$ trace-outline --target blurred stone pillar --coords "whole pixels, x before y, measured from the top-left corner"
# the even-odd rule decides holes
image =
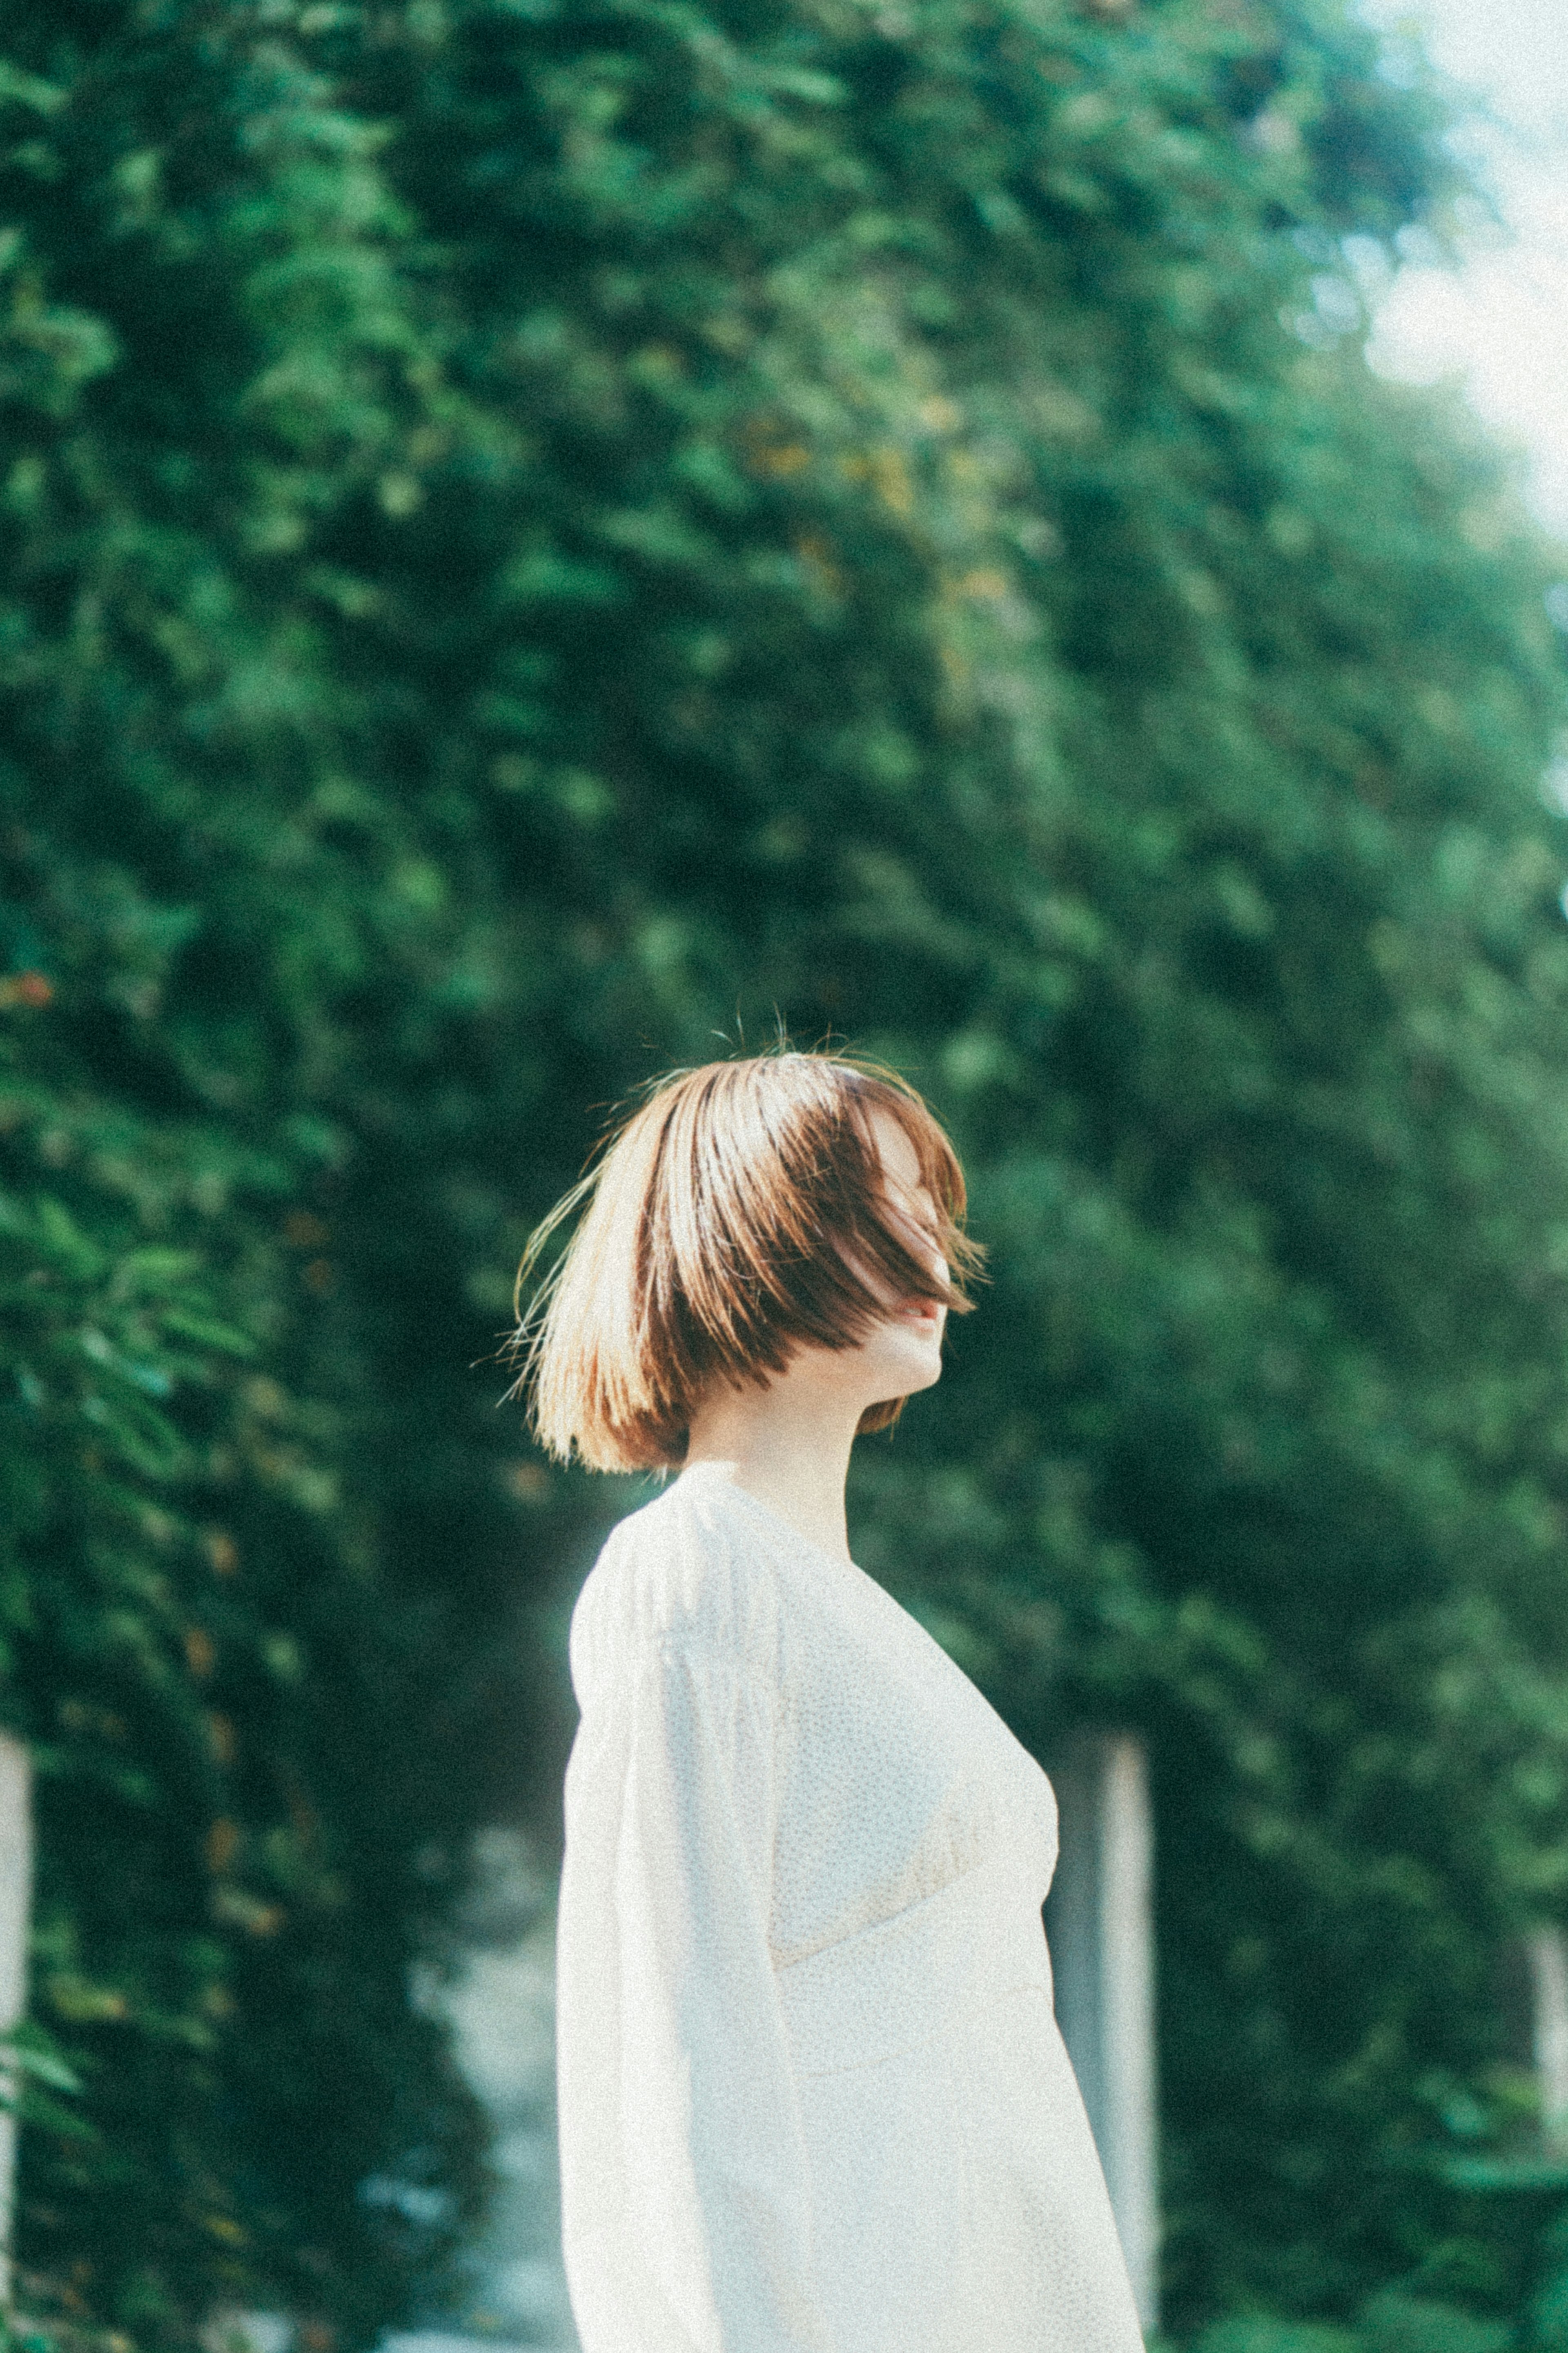
[[[1568,2140],[1568,1934],[1559,1926],[1542,1926],[1532,1931],[1525,1943],[1531,1979],[1532,2020],[1532,2055],[1539,2092],[1543,2137],[1560,2146]]]
[[[27,1749],[9,1736],[0,1733],[0,2040],[13,2036],[24,2015],[26,1992],[26,1968],[32,1884],[31,1762]],[[19,2086],[16,2067],[0,2063],[0,2094],[5,2105],[0,2112],[0,2310],[8,2313],[13,2302],[12,2234],[16,2200],[16,2119],[15,2106]]]
[[[1147,2331],[1157,2327],[1159,2228],[1152,1886],[1152,1838],[1145,1751],[1131,1736],[1083,1731],[1074,1736],[1049,1767],[1060,1816],[1060,1853],[1046,1912],[1058,2023],[1074,2067],[1100,2154],[1142,2324]]]

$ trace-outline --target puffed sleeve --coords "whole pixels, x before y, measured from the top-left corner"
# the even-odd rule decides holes
[[[583,2353],[832,2353],[812,2283],[810,2200],[800,2113],[766,1933],[774,1817],[778,1694],[752,1663],[661,1638],[594,1648],[574,1632],[574,1676],[583,1714],[566,1773],[564,1857],[557,1928],[557,2043],[563,2257]]]

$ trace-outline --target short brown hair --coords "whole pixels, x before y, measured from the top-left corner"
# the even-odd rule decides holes
[[[984,1254],[963,1232],[965,1185],[953,1146],[917,1092],[894,1071],[858,1057],[787,1050],[670,1073],[612,1125],[591,1169],[532,1236],[518,1278],[519,1302],[552,1237],[585,1203],[585,1213],[560,1262],[536,1293],[512,1339],[533,1430],[550,1453],[611,1472],[675,1466],[683,1460],[697,1399],[718,1378],[739,1386],[783,1370],[797,1344],[840,1349],[857,1345],[887,1309],[845,1259],[845,1248],[891,1284],[895,1296],[933,1299],[961,1313],[970,1305],[961,1285]],[[881,1165],[869,1116],[879,1110],[897,1119],[914,1149],[939,1217],[933,1241],[957,1278],[943,1287],[887,1221]],[[868,1409],[861,1430],[883,1429],[898,1418],[901,1398]]]

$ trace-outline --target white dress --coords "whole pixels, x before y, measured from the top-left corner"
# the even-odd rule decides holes
[[[615,1530],[580,1594],[570,1630],[572,1675],[582,1715],[565,1777],[565,1853],[558,1917],[557,2042],[563,2255],[583,2353],[1140,2353],[1142,2341],[1098,2157],[1058,2026],[1040,1909],[1057,1857],[1056,1803],[1046,1775],[941,1646],[865,1572],[820,1550],[711,1466],[697,1465]]]

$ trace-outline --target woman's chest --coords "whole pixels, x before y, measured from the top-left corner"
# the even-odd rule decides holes
[[[1056,1806],[1047,1778],[968,1678],[907,1612],[868,1579],[788,1629],[770,1930],[774,1959],[782,1967],[903,1910],[1000,1852],[1015,1857],[1020,1883],[1044,1899],[1057,1852]]]

